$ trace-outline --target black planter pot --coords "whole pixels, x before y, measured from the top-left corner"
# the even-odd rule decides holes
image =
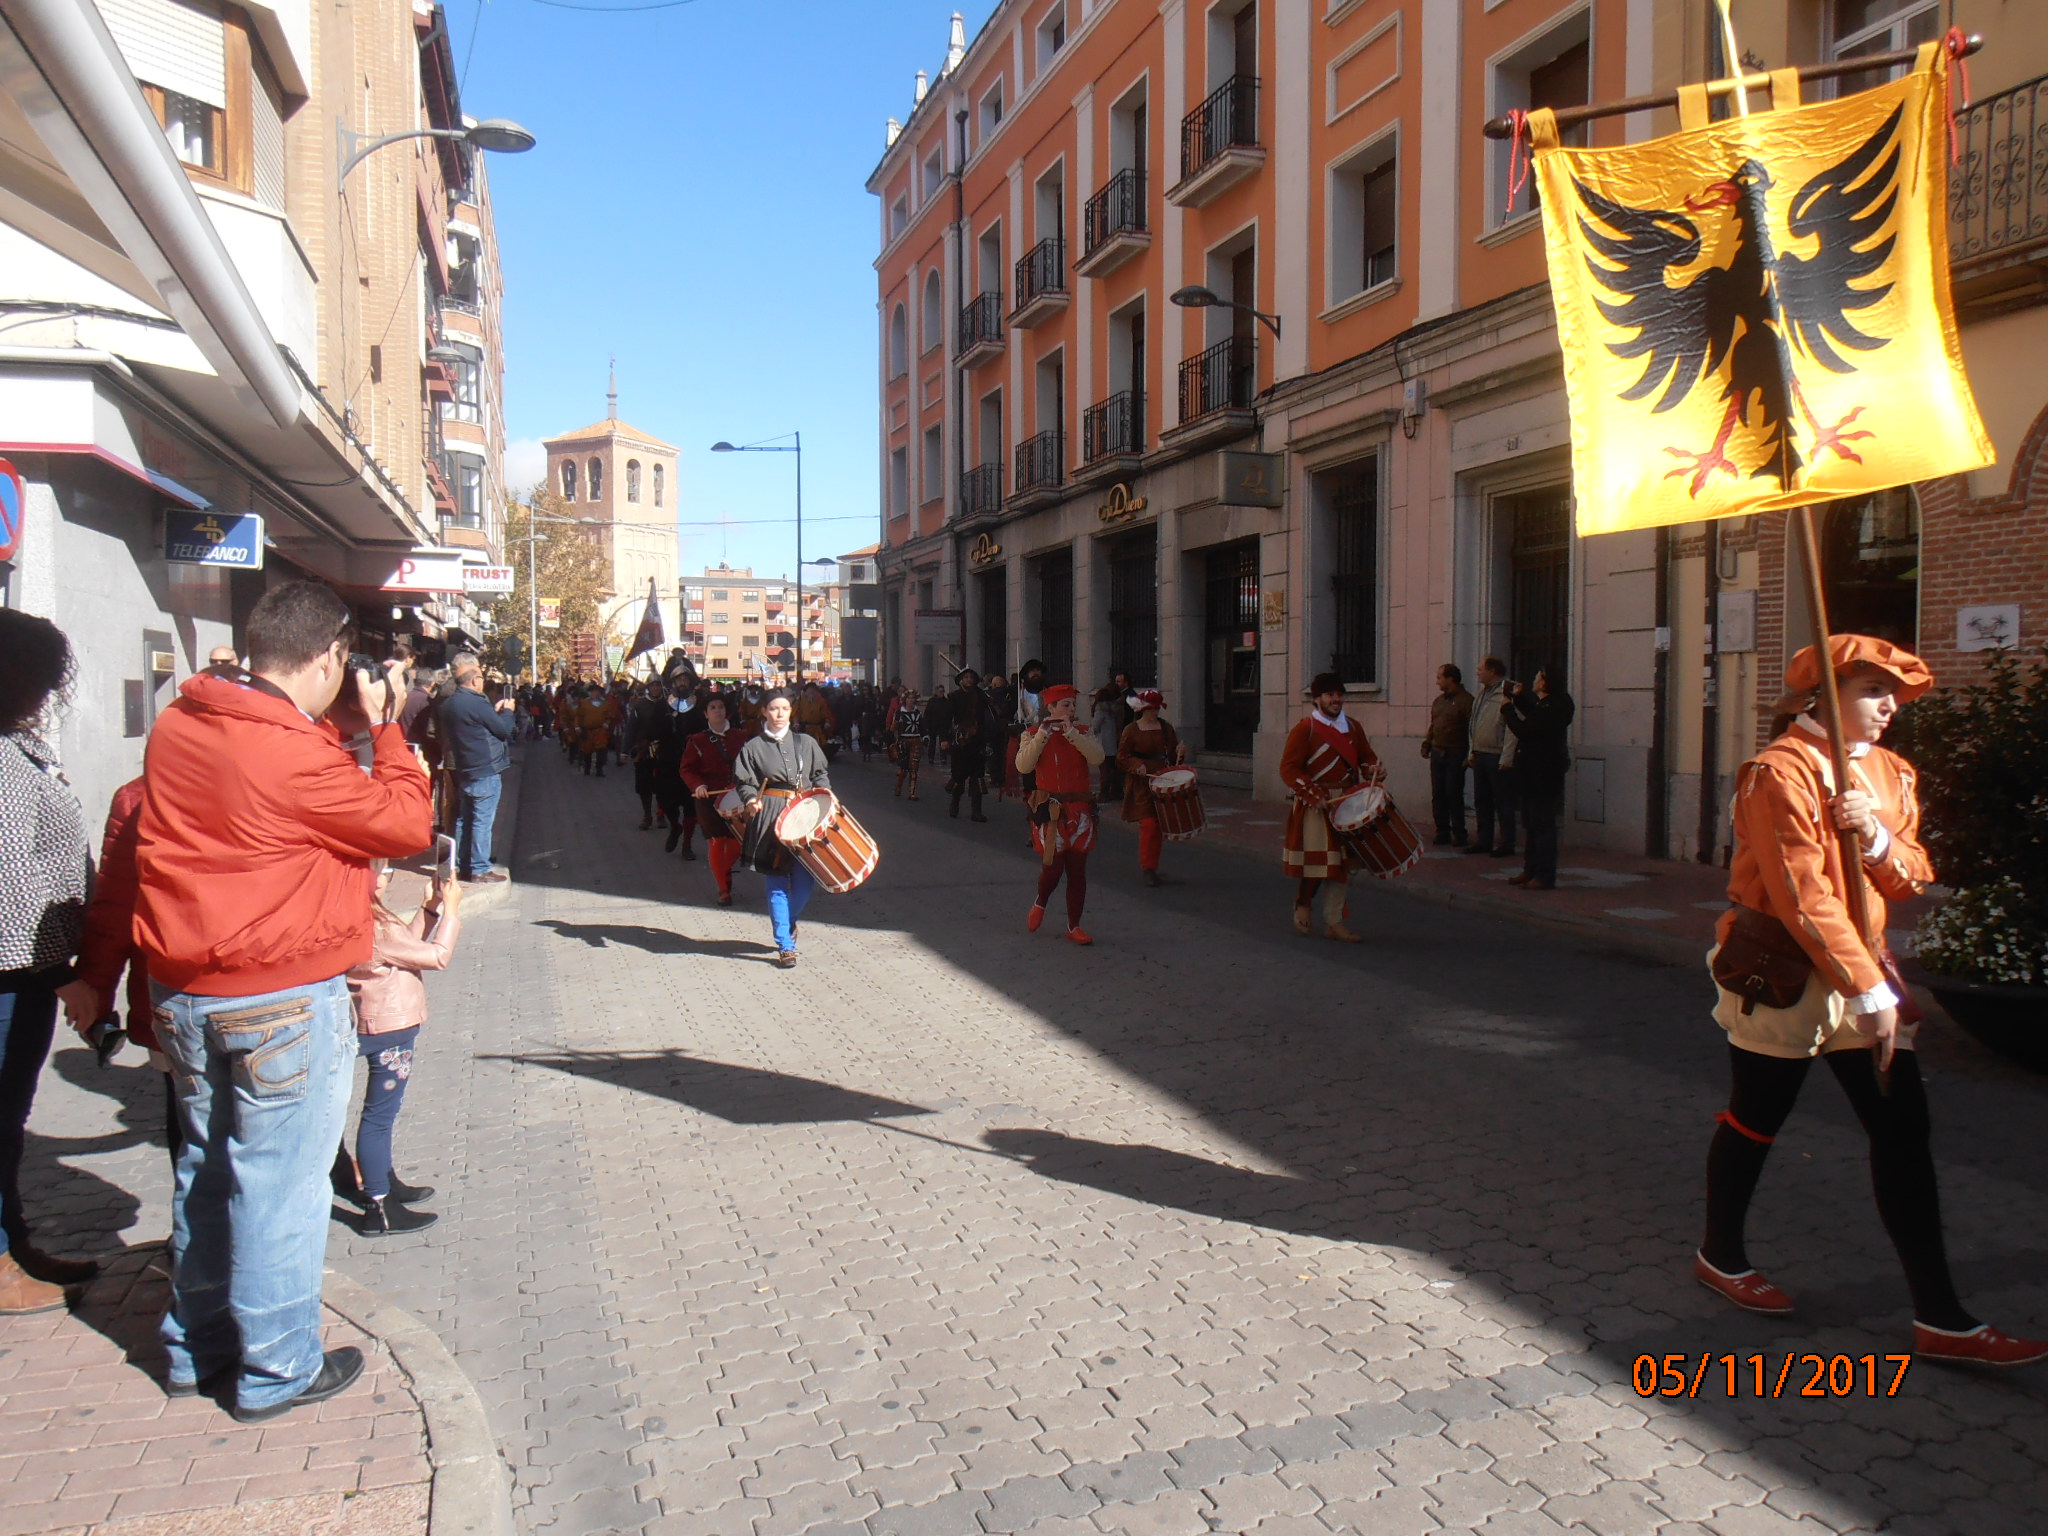
[[[1987,1046],[2037,1071],[2048,1073],[2048,986],[1971,981],[1922,971],[1926,986],[1956,1022]]]

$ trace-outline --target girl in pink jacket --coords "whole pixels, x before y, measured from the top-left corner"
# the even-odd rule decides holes
[[[355,1007],[361,1056],[369,1062],[370,1072],[357,1132],[355,1161],[366,1236],[418,1231],[436,1222],[438,1213],[408,1208],[434,1194],[432,1187],[407,1185],[392,1172],[392,1140],[412,1068],[414,1042],[428,1014],[422,971],[447,968],[460,930],[460,882],[437,880],[425,903],[409,921],[384,904],[393,874],[387,864],[377,870],[373,951],[370,962],[347,973]]]

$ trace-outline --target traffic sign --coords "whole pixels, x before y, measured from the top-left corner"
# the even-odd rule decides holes
[[[9,460],[0,457],[0,561],[12,561],[19,548],[25,517],[25,483]]]

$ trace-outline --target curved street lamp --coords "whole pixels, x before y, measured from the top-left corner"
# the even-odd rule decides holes
[[[795,631],[796,683],[800,689],[804,681],[805,649],[803,593],[801,433],[792,431],[793,446],[769,442],[738,446],[722,440],[711,445],[711,451],[719,453],[746,452],[793,452],[796,456],[796,598]]]
[[[364,159],[379,149],[404,140],[423,138],[464,141],[475,150],[499,153],[522,153],[533,148],[537,142],[535,134],[509,119],[492,118],[461,129],[424,129],[404,131],[368,139],[337,120],[337,141],[342,160],[337,181],[342,181]]]
[[[1277,314],[1269,314],[1259,311],[1252,306],[1223,298],[1211,289],[1201,285],[1189,285],[1176,290],[1170,296],[1170,302],[1177,306],[1194,308],[1213,307],[1225,307],[1249,313],[1270,327],[1277,340],[1281,333],[1281,317]]]

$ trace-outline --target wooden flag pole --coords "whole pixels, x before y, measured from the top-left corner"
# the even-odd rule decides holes
[[[1820,684],[1816,694],[1827,733],[1836,794],[1849,788],[1849,758],[1842,720],[1840,701],[1829,646],[1829,634],[1817,539],[1811,505],[1801,505],[1793,511],[1799,542],[1811,628],[1811,640],[1820,659]],[[1835,828],[1843,862],[1845,897],[1854,926],[1875,958],[1881,954],[1881,936],[1872,934],[1867,895],[1861,872],[1862,853],[1860,836],[1851,829]]]

